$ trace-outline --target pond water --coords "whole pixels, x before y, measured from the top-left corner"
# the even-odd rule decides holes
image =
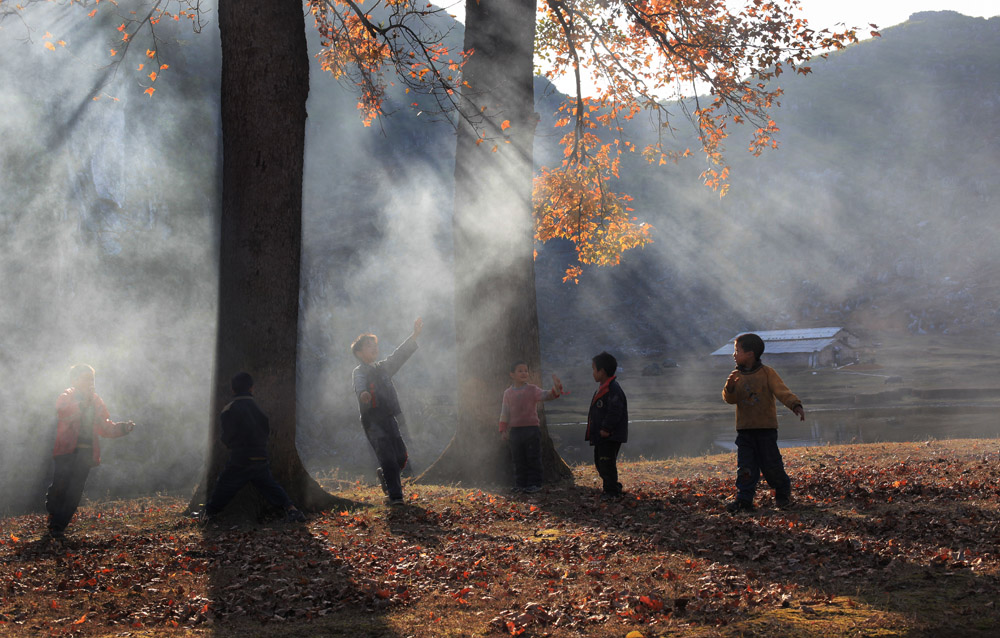
[[[779,447],[810,446],[857,443],[919,441],[935,439],[1000,437],[1000,408],[993,403],[955,405],[941,404],[916,407],[891,407],[835,409],[817,409],[807,412],[805,421],[800,421],[792,414],[779,415]],[[620,458],[632,460],[694,456],[735,450],[735,427],[732,412],[722,416],[693,420],[660,419],[630,420],[629,440],[622,448]],[[569,464],[594,462],[592,448],[583,440],[586,424],[582,423],[550,423],[547,428],[562,458]]]

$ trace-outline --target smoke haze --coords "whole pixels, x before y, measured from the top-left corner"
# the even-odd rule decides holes
[[[572,251],[558,242],[542,248],[536,265],[544,367],[542,374],[589,368],[589,357],[605,348],[623,359],[681,357],[711,351],[739,330],[841,324],[866,332],[998,334],[996,239],[998,148],[994,124],[1000,104],[1000,19],[983,20],[942,13],[925,15],[815,65],[813,78],[789,79],[778,120],[783,149],[750,160],[736,138],[728,144],[734,182],[725,200],[699,186],[697,160],[662,169],[629,158],[620,190],[636,195],[636,215],[655,226],[655,243],[614,269],[587,269],[579,287],[559,283]],[[152,84],[134,70],[142,56],[131,57],[116,74],[93,61],[107,59],[113,16],[89,22],[61,7],[32,8],[32,42],[8,20],[0,31],[0,132],[5,140],[0,153],[0,280],[3,292],[0,402],[4,407],[0,513],[42,505],[55,427],[55,398],[68,384],[68,367],[85,361],[97,368],[97,388],[116,420],[135,419],[136,432],[102,446],[103,465],[88,481],[89,496],[191,489],[203,468],[215,334],[219,182],[218,29],[170,31],[161,52],[170,67]],[[420,349],[396,376],[415,463],[424,468],[444,448],[454,431],[455,377],[451,209],[454,192],[454,132],[446,122],[431,122],[406,107],[370,129],[360,126],[353,96],[313,65],[307,134],[298,388],[298,447],[313,472],[336,467],[349,476],[373,471],[350,384],[352,339],[362,332],[376,333],[384,356],[408,336],[417,315],[426,321]],[[539,90],[537,162],[552,164],[560,152],[546,132],[553,106]],[[38,34],[47,31],[71,44],[50,52]]]

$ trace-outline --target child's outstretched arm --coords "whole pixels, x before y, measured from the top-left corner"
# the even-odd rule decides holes
[[[414,329],[410,336],[394,350],[394,352],[381,363],[382,369],[391,377],[395,375],[401,367],[417,349],[417,339],[421,332],[423,324],[422,319],[418,317],[414,322]]]
[[[796,395],[790,390],[777,373],[770,369],[768,371],[770,384],[772,392],[782,403],[800,417],[800,421],[804,421],[804,410],[802,407],[802,403]]]

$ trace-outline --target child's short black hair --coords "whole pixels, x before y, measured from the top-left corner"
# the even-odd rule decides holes
[[[513,362],[510,367],[509,372],[514,373],[519,365],[524,365],[530,369],[530,367],[526,361],[522,359],[518,359]]]
[[[612,355],[605,351],[604,351],[593,357],[592,362],[595,368],[599,370],[602,370],[610,377],[614,376],[618,366],[616,358]]]
[[[736,343],[738,343],[744,351],[750,351],[754,353],[757,360],[759,361],[765,349],[765,344],[762,338],[758,335],[754,333],[746,333],[736,337]]]
[[[231,378],[231,387],[234,394],[248,394],[253,387],[253,378],[248,372],[239,372]]]
[[[375,342],[377,345],[378,339],[376,335],[369,333],[365,333],[358,336],[351,345],[351,352],[357,357],[358,353],[365,343],[370,340]]]

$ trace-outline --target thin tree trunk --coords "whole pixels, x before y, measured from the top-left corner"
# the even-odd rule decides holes
[[[302,3],[290,0],[219,0],[219,19],[222,47],[222,97],[223,172],[219,275],[219,316],[210,435],[211,447],[203,488],[192,503],[192,508],[211,490],[227,456],[219,437],[219,412],[233,397],[228,383],[233,374],[244,370],[254,376],[256,399],[271,421],[270,455],[273,474],[299,506],[310,509],[329,507],[336,501],[306,473],[296,448],[296,365],[298,326],[302,193],[306,104],[309,88],[308,58]],[[243,495],[243,510],[257,500]]]
[[[509,481],[510,465],[505,445],[498,439],[497,424],[503,391],[509,384],[508,368],[515,359],[527,360],[536,384],[548,386],[538,375],[541,364],[534,275],[531,193],[533,172],[532,151],[537,116],[534,110],[533,77],[534,0],[482,0],[466,3],[465,49],[475,51],[463,69],[463,95],[475,102],[492,121],[492,133],[507,139],[477,143],[478,133],[464,121],[458,131],[455,178],[456,184],[454,227],[456,293],[455,310],[458,359],[458,427],[455,437],[440,458],[422,475],[421,480],[491,483]],[[549,438],[542,414],[544,476],[548,482],[572,476]],[[505,120],[511,125],[502,131]]]

